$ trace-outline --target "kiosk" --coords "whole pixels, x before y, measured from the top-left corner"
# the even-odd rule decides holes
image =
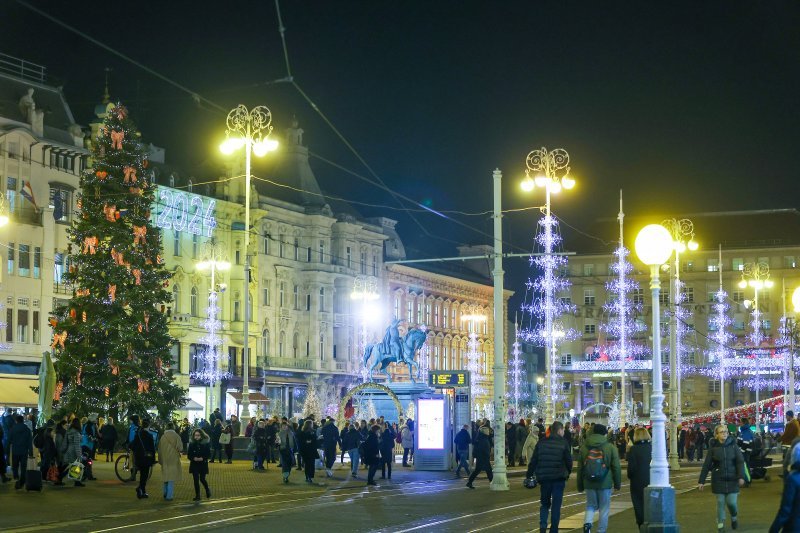
[[[414,466],[415,470],[442,471],[451,469],[452,446],[451,413],[450,396],[442,394],[428,394],[419,397],[416,401],[416,410]]]

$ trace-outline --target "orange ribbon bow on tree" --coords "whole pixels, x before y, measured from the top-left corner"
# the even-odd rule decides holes
[[[146,226],[133,226],[134,241],[134,245],[137,245],[141,243],[144,244],[147,231]]]
[[[82,251],[85,255],[87,252],[92,255],[96,253],[96,248],[99,242],[98,238],[95,235],[90,237],[85,237],[84,239]]]
[[[122,142],[124,138],[124,132],[115,130],[110,132],[110,136],[112,143],[112,149],[122,150]]]
[[[131,183],[134,184],[137,182],[136,169],[130,166],[123,167],[124,179],[123,184],[127,184]]]
[[[115,301],[116,295],[117,286],[114,284],[110,284],[108,287],[108,291],[110,300],[113,303]]]

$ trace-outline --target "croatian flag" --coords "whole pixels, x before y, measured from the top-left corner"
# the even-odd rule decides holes
[[[26,199],[33,204],[34,208],[38,211],[38,206],[36,203],[35,199],[30,182],[26,181],[23,184],[20,194]]]

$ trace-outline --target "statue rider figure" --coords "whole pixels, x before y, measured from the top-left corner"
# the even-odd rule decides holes
[[[393,319],[386,331],[382,344],[382,351],[393,356],[398,363],[404,360],[401,338],[398,325],[402,323],[404,319]]]

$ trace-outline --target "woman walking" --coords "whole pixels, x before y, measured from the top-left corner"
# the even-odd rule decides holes
[[[396,434],[392,430],[388,422],[385,422],[383,431],[380,438],[381,471],[381,479],[387,479],[391,480],[392,469],[392,465],[394,461],[394,451]],[[386,474],[388,468],[388,478]]]
[[[67,475],[70,465],[77,460],[81,458],[82,454],[81,445],[81,427],[79,419],[74,418],[68,428],[63,438],[63,469],[60,474],[61,480]],[[83,488],[84,484],[79,480],[75,480],[74,486]]]
[[[208,463],[211,453],[209,444],[210,440],[207,434],[200,429],[194,429],[188,449],[187,456],[190,462],[189,471],[192,475],[195,492],[195,497],[193,501],[200,501],[200,483],[205,489],[207,498],[211,498],[211,492],[206,479],[209,470]]]
[[[305,473],[306,483],[313,483],[315,468],[315,461],[319,456],[317,449],[317,437],[313,427],[313,420],[306,420],[301,430],[297,436],[299,450],[305,469]]]
[[[284,483],[288,484],[293,462],[293,455],[294,451],[297,447],[295,436],[293,432],[290,428],[287,421],[283,420],[280,429],[277,439],[279,449],[281,468]]]
[[[268,449],[266,424],[263,419],[258,421],[256,428],[252,433],[252,437],[251,438],[254,445],[255,456],[254,459],[254,470],[265,470],[264,464],[267,454],[267,447]]]
[[[164,433],[159,441],[158,450],[158,457],[161,468],[163,487],[163,495],[165,500],[170,501],[174,498],[174,488],[175,482],[181,481],[181,471],[180,460],[183,449],[183,445],[180,437],[175,430],[174,423],[168,422]]]
[[[716,439],[710,443],[709,451],[700,473],[699,484],[699,491],[703,490],[708,473],[711,469],[712,492],[717,496],[717,531],[724,531],[724,525],[726,513],[726,505],[731,517],[731,529],[737,529],[738,501],[739,488],[745,484],[744,460],[734,438],[730,436],[727,426],[717,424],[714,435]]]
[[[365,461],[368,466],[368,474],[367,485],[377,485],[374,479],[375,474],[380,464],[380,440],[379,435],[381,427],[376,424],[372,426],[368,436],[364,444],[364,453]]]
[[[644,520],[644,489],[649,485],[650,479],[650,465],[652,454],[651,438],[647,429],[643,427],[637,427],[634,432],[633,440],[634,442],[627,454],[627,476],[630,481],[631,498],[634,509],[637,524],[640,528]]]
[[[233,448],[232,437],[233,439],[233,427],[229,422],[224,428],[220,437],[220,443],[224,448],[227,460],[227,464],[232,464]],[[221,457],[220,460],[221,463]]]
[[[213,463],[218,456],[218,461],[222,464],[222,448],[220,443],[220,439],[223,432],[222,420],[216,418],[210,432],[212,448],[212,454],[210,463]]]
[[[140,480],[136,491],[138,499],[150,498],[146,491],[146,484],[151,472],[151,468],[154,463],[155,457],[155,443],[152,434],[149,429],[150,421],[144,418],[141,422],[141,426],[136,432],[132,442],[131,447],[134,457],[134,463],[140,476]]]
[[[529,425],[529,433],[526,439],[522,449],[522,457],[526,465],[529,463],[533,455],[534,450],[539,440],[539,428],[534,425]]]
[[[800,445],[795,445],[790,451],[791,454],[789,458],[790,470],[785,479],[784,484],[783,496],[778,513],[768,533],[791,532],[800,532]]]
[[[116,428],[111,417],[109,417],[107,421],[100,429],[100,435],[103,449],[105,452],[106,458],[106,462],[114,462],[114,450],[118,436]]]

